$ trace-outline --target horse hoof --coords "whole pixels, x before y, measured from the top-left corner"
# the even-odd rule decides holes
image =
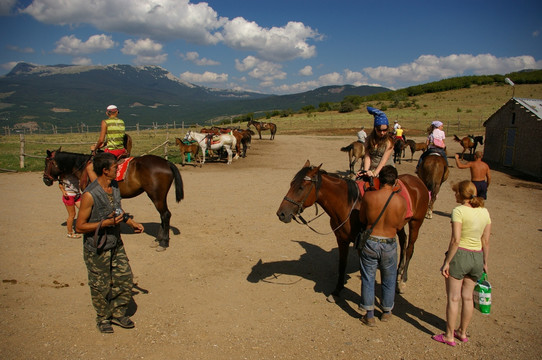
[[[404,294],[406,290],[406,284],[403,282],[399,282],[396,287],[398,293],[400,294]]]

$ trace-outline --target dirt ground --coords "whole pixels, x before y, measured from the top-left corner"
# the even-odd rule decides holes
[[[453,168],[436,203],[434,219],[424,221],[411,264],[406,294],[397,295],[393,321],[368,328],[359,322],[360,281],[358,260],[352,250],[349,260],[348,280],[340,301],[334,304],[325,300],[336,282],[338,257],[334,235],[317,235],[303,225],[281,223],[275,214],[291,180],[307,159],[330,172],[344,175],[347,168],[347,155],[338,150],[355,139],[355,133],[351,137],[277,136],[275,140],[254,140],[246,158],[237,160],[230,166],[223,163],[207,163],[201,168],[181,167],[186,199],[175,204],[173,190],[169,194],[169,206],[172,213],[171,247],[161,254],[148,247],[158,230],[159,216],[146,196],[123,200],[123,207],[147,228],[144,234],[135,234],[123,227],[123,237],[137,285],[131,310],[137,328],[130,330],[115,327],[115,334],[103,335],[96,330],[80,240],[66,238],[66,214],[57,185],[45,187],[40,173],[0,174],[1,205],[0,210],[0,359],[388,359],[429,359],[452,358],[487,359],[539,359],[541,350],[542,272],[540,242],[542,238],[542,186],[495,171],[486,204],[493,221],[489,270],[489,279],[493,287],[493,305],[489,317],[476,312],[469,330],[470,341],[453,348],[431,340],[431,335],[442,332],[445,325],[445,287],[439,269],[450,238],[450,212],[455,205],[450,183],[469,178],[469,171]],[[325,234],[331,230],[325,214],[311,225]],[[398,168],[400,173],[412,173],[420,152],[414,155],[414,162],[404,161]],[[450,151],[459,151],[459,145],[448,139]],[[305,211],[306,218],[314,216],[314,207]]]

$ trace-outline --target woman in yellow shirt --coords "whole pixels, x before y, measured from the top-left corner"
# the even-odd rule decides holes
[[[447,292],[447,300],[446,315],[447,321],[446,332],[432,337],[436,341],[452,346],[456,345],[454,337],[463,342],[467,342],[467,328],[472,318],[474,308],[473,301],[473,291],[477,281],[481,278],[483,272],[488,272],[489,241],[491,226],[491,221],[489,213],[485,207],[483,198],[477,196],[476,187],[471,181],[466,180],[452,186],[455,193],[456,201],[461,204],[452,210],[452,234],[448,250],[443,264],[440,270],[445,279]],[[460,302],[462,303],[460,324],[458,329],[454,329]]]

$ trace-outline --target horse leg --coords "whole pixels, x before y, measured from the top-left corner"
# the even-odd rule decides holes
[[[349,249],[349,241],[344,241],[337,239],[339,254],[339,263],[338,280],[335,288],[331,294],[327,299],[330,302],[335,302],[335,297],[339,297],[341,291],[344,287],[346,275],[346,271],[347,261]]]
[[[226,150],[228,154],[228,159],[227,163],[228,165],[232,163],[232,151],[230,147],[226,147]]]
[[[153,203],[155,207],[160,214],[161,222],[159,230],[157,236],[155,240],[158,244],[157,251],[164,251],[169,245],[170,236],[169,238],[170,223],[171,213],[167,206],[167,200],[166,198],[167,194],[153,194],[153,196],[147,193],[149,197]]]
[[[423,222],[423,219],[411,219],[409,222],[409,226],[408,245],[405,250],[403,255],[403,249],[401,249],[402,258],[401,259],[402,265],[398,271],[397,286],[397,291],[400,293],[404,293],[406,288],[406,283],[408,280],[408,269],[410,261],[413,255],[414,250],[414,246],[418,237],[421,226]],[[406,236],[404,228],[402,230],[404,238],[406,239]]]
[[[400,258],[398,266],[397,275],[397,281],[396,292],[401,293],[405,290],[401,288],[401,280],[404,272],[406,260],[405,256],[406,252],[407,240],[407,236],[405,231],[405,227],[398,231],[397,235],[398,235],[400,250]]]

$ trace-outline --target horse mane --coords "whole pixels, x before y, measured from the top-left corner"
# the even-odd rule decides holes
[[[73,173],[74,169],[77,170],[82,170],[90,158],[90,155],[69,152],[57,151],[55,154],[54,159],[58,167],[62,173]]]
[[[317,179],[315,187],[317,192],[319,191],[321,184],[322,175],[327,175],[336,179],[345,181],[347,185],[347,192],[348,204],[352,204],[359,196],[359,189],[357,184],[354,180],[348,179],[343,178],[335,174],[331,174],[327,173],[327,171],[320,169],[317,174]],[[315,167],[303,167],[294,177],[292,181],[292,187],[300,187],[306,176],[308,172]]]

